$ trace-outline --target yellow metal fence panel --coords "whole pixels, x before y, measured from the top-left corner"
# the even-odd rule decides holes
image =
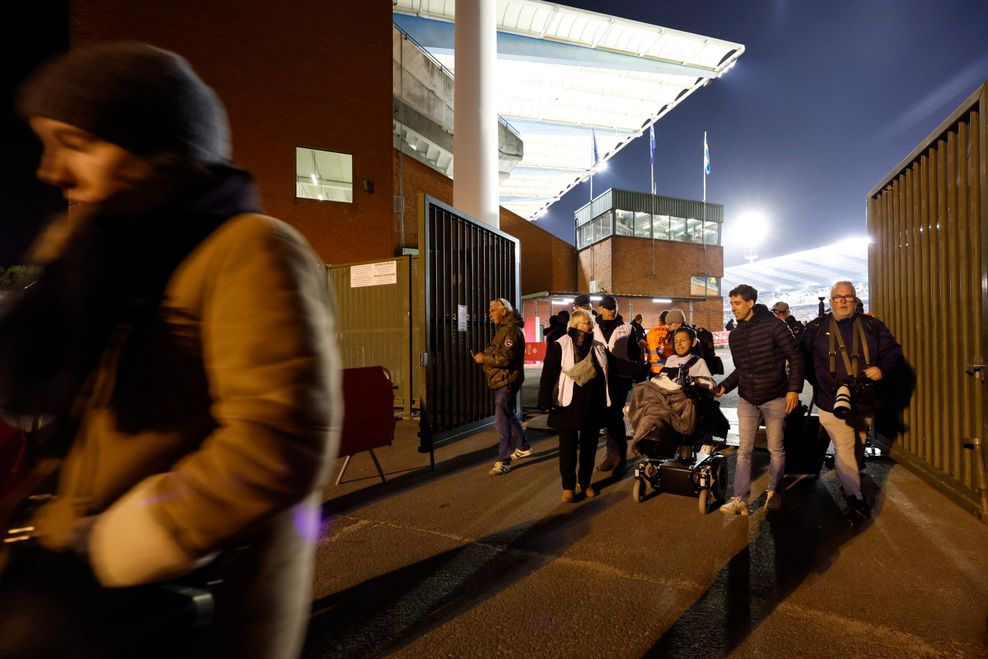
[[[903,418],[906,429],[892,453],[971,510],[986,513],[985,483],[978,482],[976,461],[982,458],[970,448],[975,437],[986,442],[984,364],[986,351],[985,316],[988,309],[988,266],[985,259],[988,242],[988,210],[982,206],[986,191],[985,133],[986,84],[972,95],[868,195],[868,225],[872,240],[869,271],[873,312],[885,321],[898,339],[917,377],[916,390]]]

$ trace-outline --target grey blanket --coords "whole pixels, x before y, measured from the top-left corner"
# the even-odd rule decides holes
[[[686,396],[682,390],[664,390],[648,381],[635,386],[632,391],[628,416],[634,430],[633,438],[635,442],[657,429],[667,427],[675,431],[688,436],[695,431],[697,418],[694,401]]]

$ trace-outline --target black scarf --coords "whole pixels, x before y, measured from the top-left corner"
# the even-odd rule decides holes
[[[577,363],[585,358],[590,351],[594,340],[592,332],[584,332],[574,327],[570,327],[567,333],[573,342],[574,352],[574,363]]]
[[[615,317],[610,320],[604,320],[599,314],[596,320],[597,324],[600,328],[606,342],[609,341],[613,332],[616,328],[624,323],[623,319],[620,314],[616,314]]]
[[[155,315],[172,272],[185,257],[214,230],[233,215],[260,210],[255,189],[248,173],[228,166],[214,166],[156,179],[154,183],[122,194],[92,210],[69,239],[59,256],[45,266],[40,278],[0,314],[0,405],[9,412],[59,414],[68,410],[115,335]]]

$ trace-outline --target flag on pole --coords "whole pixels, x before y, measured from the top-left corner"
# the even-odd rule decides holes
[[[593,170],[596,170],[598,165],[599,160],[598,151],[595,133],[595,129],[592,127],[592,166]]]
[[[705,175],[709,176],[711,172],[709,150],[707,142],[707,134],[705,130],[704,135],[704,171]]]
[[[654,165],[655,141],[654,128],[654,124],[650,124],[649,129],[649,137],[650,159],[650,163]]]

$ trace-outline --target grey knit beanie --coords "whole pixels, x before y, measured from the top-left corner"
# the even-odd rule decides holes
[[[208,163],[227,162],[230,158],[229,129],[225,111],[218,97],[194,72],[185,59],[171,52],[145,44],[132,42],[109,42],[74,50],[56,57],[40,67],[21,87],[16,110],[25,118],[36,116],[49,118],[75,126],[140,156],[172,156],[180,160]]]
[[[684,312],[680,309],[673,308],[666,311],[666,324],[678,323],[683,324],[686,322],[686,318]]]

